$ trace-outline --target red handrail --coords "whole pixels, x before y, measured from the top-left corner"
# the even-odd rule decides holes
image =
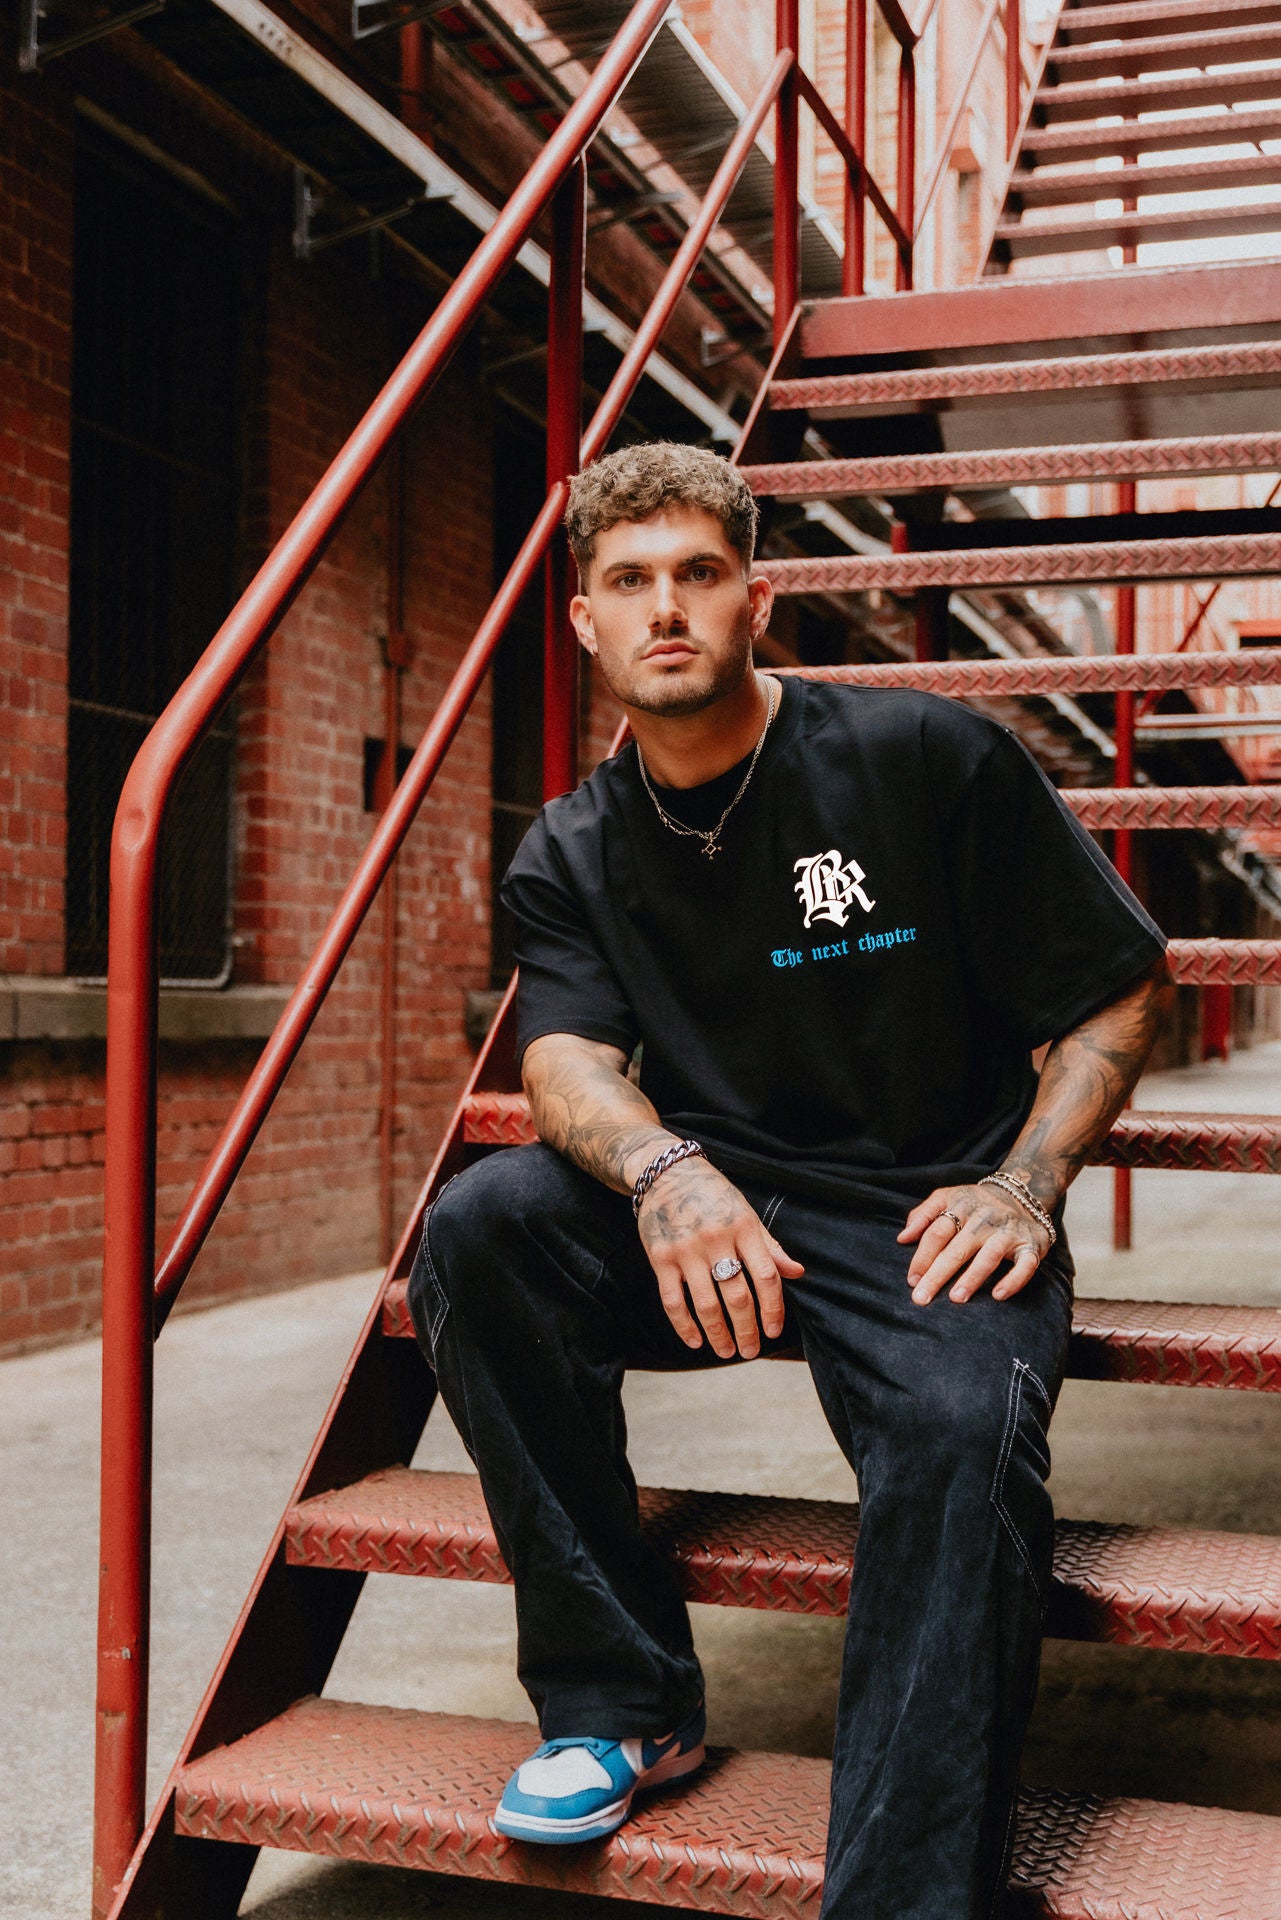
[[[155,1076],[157,989],[155,909],[159,835],[172,786],[199,738],[307,579],[346,510],[523,243],[539,214],[582,155],[661,20],[668,0],[640,0],[601,65],[425,328],[148,737],[125,782],[113,840],[108,1002],[107,1232],[104,1264],[102,1516],[94,1910],[105,1913],[142,1830],[147,1707],[150,1553],[151,1360],[154,1337],[225,1196],[468,707],[510,614],[551,543],[564,509],[565,481],[554,484],[378,826],[316,952],[287,1005],[188,1204],[153,1290],[155,1171]],[[732,143],[587,434],[588,453],[602,450],[727,201],[765,116],[787,82],[795,56],[785,51]],[[561,274],[582,276],[581,245],[569,247]],[[563,284],[552,295],[571,313],[572,295]]]

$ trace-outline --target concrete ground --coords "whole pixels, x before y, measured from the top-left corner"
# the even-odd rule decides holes
[[[361,1275],[176,1319],[163,1335],[158,1365],[152,1790],[178,1745],[290,1488],[371,1294],[375,1276]],[[6,1737],[0,1750],[0,1914],[30,1920],[86,1920],[88,1904],[95,1570],[98,1348],[88,1342],[0,1365],[0,1496],[7,1549],[0,1575]],[[1281,1812],[1281,1666],[1049,1642],[1025,1773],[1034,1782]],[[1061,1515],[1274,1532],[1281,1526],[1281,1397],[1068,1382],[1054,1426],[1054,1494]],[[634,1376],[627,1401],[638,1477],[654,1483],[848,1499],[854,1490],[801,1366],[762,1365],[704,1377]],[[1136,1251],[1117,1257],[1109,1249],[1110,1174],[1089,1170],[1074,1188],[1068,1215],[1083,1293],[1281,1305],[1276,1263],[1277,1187],[1263,1178],[1155,1173],[1136,1177]],[[369,1580],[329,1689],[334,1696],[529,1720],[529,1706],[514,1680],[510,1590],[407,1580]],[[841,1622],[694,1608],[698,1644],[707,1671],[713,1739],[822,1755],[830,1745]],[[260,1861],[241,1911],[259,1920],[405,1920],[425,1914],[507,1920],[621,1920],[643,1909],[275,1855]],[[1220,1065],[1149,1077],[1140,1096],[1146,1106],[1281,1112],[1281,1045]],[[465,1466],[460,1445],[437,1408],[417,1459],[422,1466]]]

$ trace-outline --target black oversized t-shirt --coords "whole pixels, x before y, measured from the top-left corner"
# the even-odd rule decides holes
[[[668,1129],[697,1139],[728,1176],[896,1214],[938,1185],[973,1180],[999,1163],[1017,1135],[1036,1091],[1030,1049],[1069,1030],[1152,964],[1165,940],[1011,732],[959,705],[932,695],[789,680],[745,795],[729,815],[716,859],[663,823],[640,780],[634,744],[601,766],[573,793],[549,803],[523,840],[501,895],[517,919],[519,1046],[559,1031],[633,1050],[642,1042],[641,1083]],[[702,788],[658,791],[668,812],[694,826],[712,826],[741,782],[747,761]]]

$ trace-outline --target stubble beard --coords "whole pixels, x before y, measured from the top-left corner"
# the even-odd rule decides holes
[[[702,712],[736,692],[752,670],[750,615],[745,616],[735,637],[732,651],[716,663],[705,651],[683,671],[673,671],[659,678],[648,674],[643,681],[635,665],[621,671],[607,667],[603,660],[597,660],[607,687],[624,706],[658,717],[680,717]],[[691,684],[691,674],[699,664],[709,668],[709,678],[699,675],[696,683]]]

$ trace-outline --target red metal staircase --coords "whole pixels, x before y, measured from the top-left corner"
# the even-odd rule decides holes
[[[573,290],[583,275],[579,155],[663,13],[663,0],[643,0],[519,195],[144,749],[120,805],[113,896],[97,1913],[135,1920],[228,1920],[261,1845],[733,1914],[813,1916],[821,1888],[827,1767],[807,1758],[719,1751],[688,1789],[652,1800],[611,1840],[580,1849],[523,1849],[495,1833],[490,1818],[505,1777],[528,1748],[529,1728],[324,1699],[325,1682],[367,1574],[494,1581],[507,1577],[474,1479],[408,1468],[436,1391],[409,1328],[403,1290],[426,1202],[468,1160],[528,1137],[529,1116],[515,1084],[510,990],[458,1105],[243,1613],[150,1823],[139,1840],[145,1727],[151,1343],[459,723],[509,612],[550,546],[578,436]],[[719,211],[756,126],[778,98],[777,351],[737,453],[754,489],[767,499],[893,497],[903,535],[886,554],[812,550],[766,563],[780,592],[918,595],[918,660],[819,669],[826,677],[982,697],[1084,696],[1281,682],[1281,650],[948,661],[937,593],[973,588],[1281,573],[1281,516],[1269,510],[1045,519],[968,513],[969,497],[1058,479],[1275,470],[1281,457],[1281,262],[1032,282],[1000,277],[960,291],[796,304],[796,123],[796,7],[783,0],[779,60],[583,445],[584,458],[600,451]],[[154,848],[166,794],[197,734],[291,600],[341,513],[551,195],[558,232],[549,408],[559,449],[546,504],[221,1141],[156,1276],[150,1234],[154,1129]],[[1013,1878],[1022,1911],[1073,1920],[1274,1920],[1281,1916],[1281,1819],[1203,1808],[1030,1792],[1023,1798]],[[1281,1539],[1067,1522],[1059,1526],[1051,1634],[1232,1657],[1281,1658]],[[833,1614],[845,1609],[858,1515],[832,1503],[653,1490],[642,1495],[646,1524],[681,1566],[690,1598],[711,1604]],[[1077,1307],[1071,1371],[1095,1379],[1281,1392],[1281,1311],[1083,1299]],[[1188,82],[1134,78],[1182,57],[1176,38],[1274,48],[1281,5],[1225,4],[1202,34],[1186,2],[1065,8],[1034,114],[1054,129],[1095,74],[1121,76],[1100,111],[1145,111]],[[1281,1120],[1272,1117],[1129,1112],[1099,1152],[1107,1165],[1279,1171]],[[1068,796],[1095,829],[1234,829],[1279,821],[1276,789],[1126,783]],[[1175,977],[1190,983],[1281,981],[1281,942],[1177,940]],[[851,128],[851,237],[886,198],[868,179]],[[562,768],[572,743],[558,617],[549,622]],[[901,192],[890,233],[909,282],[916,228]],[[908,73],[918,34],[897,5],[884,6]],[[1030,120],[1014,180],[1045,157]]]

